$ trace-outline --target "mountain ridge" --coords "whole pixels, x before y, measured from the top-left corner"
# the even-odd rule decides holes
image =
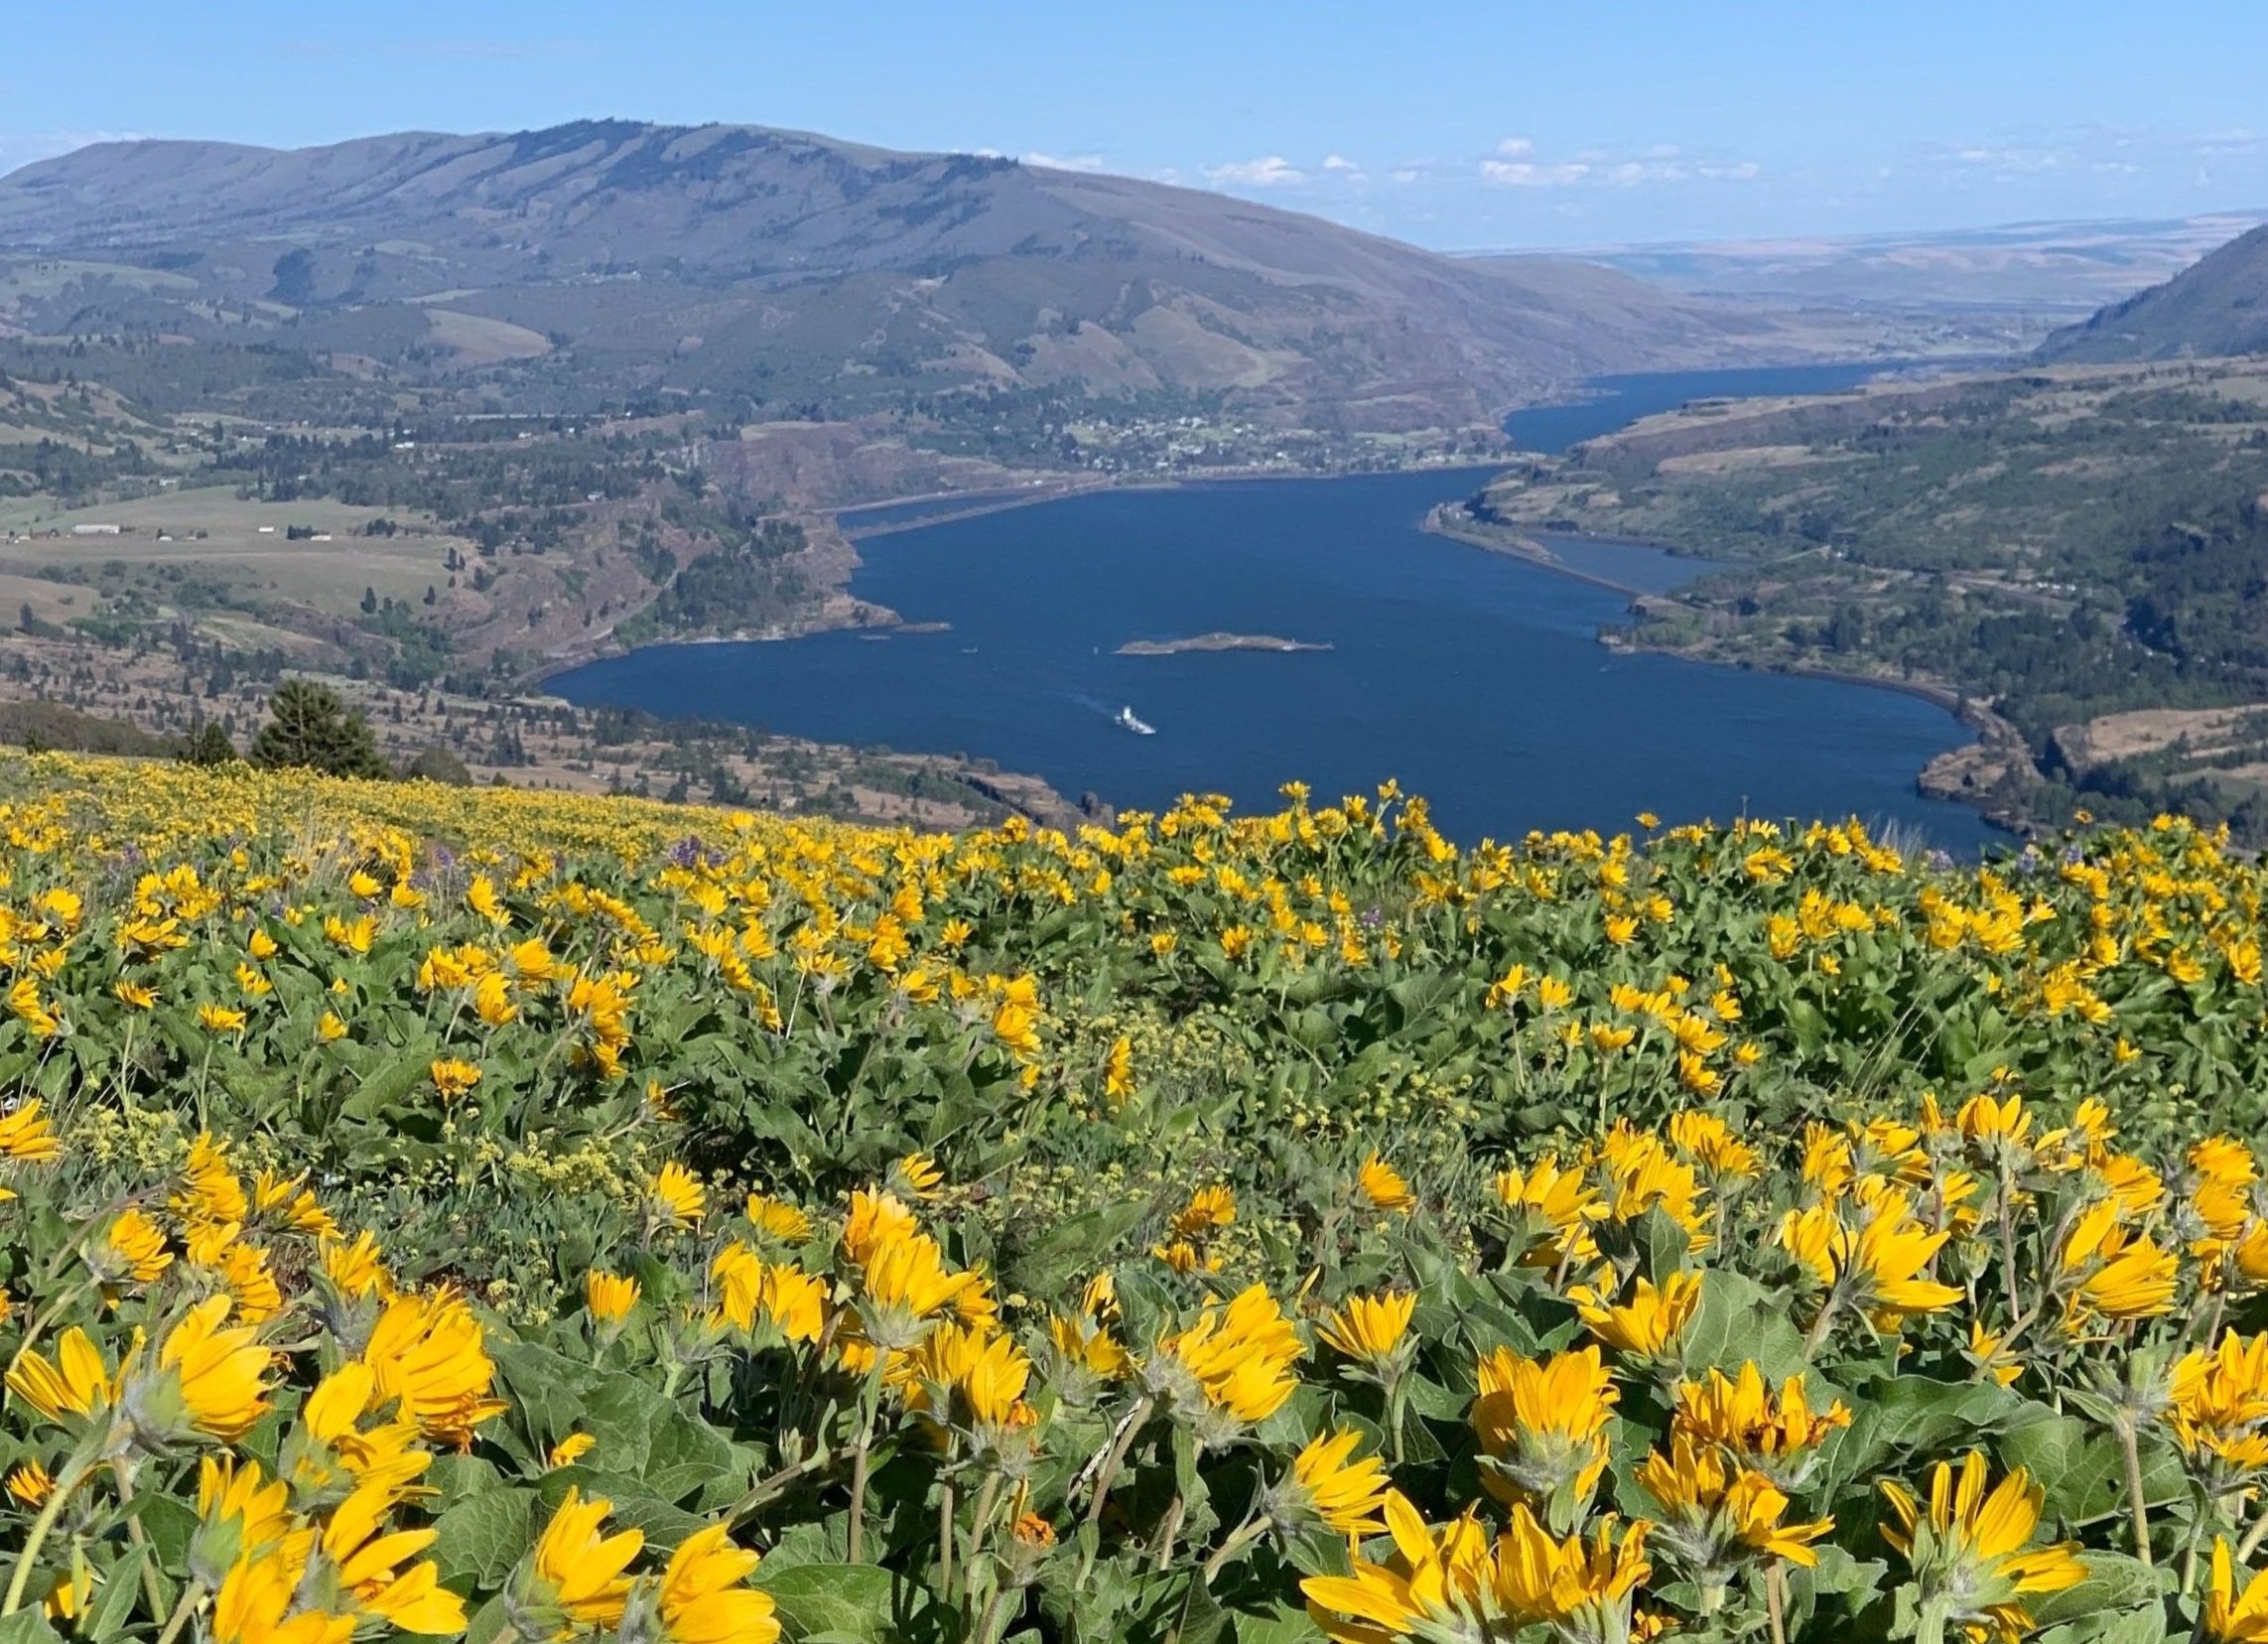
[[[416,371],[485,370],[537,381],[813,399],[854,413],[877,400],[951,389],[1218,398],[1291,419],[1368,427],[1485,425],[1507,405],[1606,370],[1717,363],[1760,345],[1771,326],[1662,294],[1629,276],[1570,262],[1493,268],[1225,195],[981,155],[911,154],[764,127],[595,120],[512,134],[392,133],[305,150],[158,139],[98,144],[0,177],[0,262],[77,257],[99,265],[66,290],[28,298],[0,281],[0,328],[31,336],[131,328],[263,340]]]
[[[2085,321],[2053,334],[2038,350],[2042,360],[2098,363],[2268,352],[2268,224],[2237,236],[2169,279],[2120,302],[2105,306]]]

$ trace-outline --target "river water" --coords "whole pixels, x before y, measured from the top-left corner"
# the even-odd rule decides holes
[[[1640,809],[1674,820],[1860,815],[1966,853],[1992,835],[1968,809],[1920,797],[1913,777],[1929,758],[1967,740],[1962,726],[1932,704],[1891,691],[1605,651],[1595,634],[1624,616],[1627,596],[1423,533],[1418,525],[1432,504],[1472,493],[1488,476],[1476,470],[1101,492],[867,539],[852,592],[946,632],[819,635],[778,642],[655,646],[559,675],[551,687],[574,701],[742,722],[812,739],[985,757],[1125,807],[1160,808],[1184,792],[1224,792],[1246,809],[1272,805],[1279,782],[1304,778],[1322,797],[1370,789],[1389,776],[1430,799],[1442,830],[1465,842],[1540,828],[1623,828]],[[1120,644],[1215,631],[1274,635],[1328,650],[1119,656]],[[1593,568],[1630,587],[1670,587],[1696,566],[1644,546],[1582,544],[1612,560]],[[1618,421],[1686,398],[1731,391],[1750,373],[1689,373],[1624,387]],[[1522,415],[1554,415],[1547,438],[1588,438],[1605,412],[1596,400]],[[1112,723],[1123,704],[1157,731],[1140,737]]]

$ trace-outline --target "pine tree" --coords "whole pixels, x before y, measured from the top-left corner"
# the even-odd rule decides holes
[[[348,713],[336,691],[307,680],[286,680],[271,697],[269,722],[253,741],[251,761],[266,768],[302,767],[339,776],[383,777],[390,774],[367,720],[358,713]]]
[[[183,742],[177,755],[182,762],[198,765],[210,766],[235,762],[241,757],[226,731],[216,720],[204,720]]]

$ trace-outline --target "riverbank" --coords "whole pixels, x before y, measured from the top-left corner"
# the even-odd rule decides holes
[[[1490,537],[1476,527],[1460,526],[1453,517],[1463,509],[1460,502],[1445,502],[1430,510],[1420,527],[1423,531],[1487,552],[1528,564],[1585,584],[1636,599],[1647,597],[1647,592],[1624,582],[1573,567],[1532,538],[1503,539]]]
[[[1975,741],[1932,757],[1915,776],[1916,791],[1927,797],[1962,804],[1994,826],[2019,838],[2035,835],[2045,824],[2022,803],[2022,791],[2036,775],[2024,739],[2015,726],[1954,683],[1945,680],[1905,678],[1717,654],[1704,647],[1650,643],[1640,627],[1601,630],[1598,642],[1611,653],[1664,655],[1687,662],[1887,690],[1933,703],[1975,734]],[[1482,527],[1460,524],[1461,503],[1440,503],[1428,513],[1422,528],[1432,534],[1607,591],[1629,596],[1643,625],[1645,603],[1666,596],[1575,567],[1532,537],[1492,537]],[[1632,539],[1620,536],[1600,540],[1632,545]]]

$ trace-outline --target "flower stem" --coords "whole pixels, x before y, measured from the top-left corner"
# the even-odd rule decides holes
[[[113,1476],[119,1492],[121,1505],[127,1510],[126,1523],[130,1539],[135,1546],[147,1551],[149,1547],[147,1534],[139,1516],[132,1513],[131,1508],[134,1497],[132,1461],[123,1455],[112,1460]],[[141,1574],[145,1595],[153,1618],[166,1611],[154,1555],[143,1559]]]
[[[1092,1571],[1099,1542],[1099,1523],[1111,1488],[1136,1435],[1147,1422],[1155,1402],[1145,1394],[1131,1408],[1096,1473],[1091,1501],[1083,1522],[1092,1533],[1084,1538],[1086,1543],[1073,1586],[1073,1592],[1081,1591]]]
[[[1802,1342],[1801,1355],[1805,1362],[1809,1363],[1826,1340],[1840,1298],[1840,1286],[1829,1288],[1822,1300],[1820,1310]]]
[[[171,1644],[202,1600],[206,1592],[201,1582],[192,1579],[185,1588],[181,1598],[158,1637],[156,1644]]]
[[[2268,1539],[2268,1509],[2264,1509],[2261,1517],[2246,1534],[2236,1550],[2235,1557],[2237,1563],[2246,1563],[2258,1549],[2264,1539]]]
[[[2153,1564],[2145,1489],[2136,1423],[2129,1415],[2117,1423],[2116,1428],[2124,1461],[2125,1479],[2130,1512],[2132,1517],[2136,1559],[2147,1569]]]
[[[1251,1517],[1225,1540],[1204,1564],[1200,1574],[1201,1583],[1209,1586],[1225,1566],[1254,1541],[1267,1532],[1269,1524],[1266,1516],[1257,1515]]]
[[[940,1480],[938,1518],[939,1566],[938,1587],[940,1592],[950,1592],[953,1583],[954,1548],[957,1532],[956,1493],[952,1481],[948,1478]]]
[[[1124,1461],[1127,1452],[1138,1432],[1146,1423],[1153,1406],[1152,1402],[1146,1395],[1133,1407],[1105,1458],[1096,1476],[1086,1522],[1092,1524],[1099,1521],[1110,1490]]]
[[[862,1403],[861,1429],[855,1445],[848,1539],[848,1562],[855,1565],[863,1562],[864,1522],[874,1432],[878,1414],[882,1383],[888,1358],[886,1353],[877,1351],[873,1368],[868,1377]]]
[[[1174,1547],[1186,1510],[1186,1500],[1177,1490],[1169,1505],[1160,1533],[1159,1541],[1153,1559],[1153,1571],[1161,1573],[1169,1568]]]

